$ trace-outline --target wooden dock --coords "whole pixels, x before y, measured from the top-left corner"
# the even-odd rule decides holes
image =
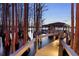
[[[56,40],[52,42],[46,46],[38,50],[36,54],[34,55],[39,56],[58,56],[59,46],[59,40]]]

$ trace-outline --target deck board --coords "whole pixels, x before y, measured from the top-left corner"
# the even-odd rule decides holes
[[[36,54],[34,55],[39,56],[58,56],[59,46],[59,40],[56,40],[50,43],[44,47],[38,50]]]

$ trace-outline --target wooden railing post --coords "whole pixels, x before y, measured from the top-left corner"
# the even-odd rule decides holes
[[[39,39],[37,34],[36,39],[36,53],[38,50],[38,39]]]
[[[39,35],[39,47],[40,45],[39,49],[42,48],[42,39]]]
[[[63,54],[63,47],[61,41],[63,38],[59,38],[59,54],[57,55],[62,56]]]

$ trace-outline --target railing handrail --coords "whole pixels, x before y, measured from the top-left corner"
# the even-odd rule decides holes
[[[12,56],[18,56],[22,55],[25,51],[27,51],[30,46],[34,43],[35,39],[34,39],[28,44],[26,44],[13,53],[9,55]],[[38,38],[38,39],[48,36],[55,35],[52,33],[48,34],[46,34],[41,36],[40,34]]]
[[[12,56],[21,56],[24,52],[28,50],[28,48],[30,48],[34,42],[36,40],[34,39],[30,41],[29,44],[26,44],[13,53],[9,55]]]
[[[64,49],[65,49],[69,56],[78,56],[76,52],[71,48],[62,40],[61,39],[61,43]]]
[[[13,53],[9,55],[12,56],[18,56],[22,55],[25,51],[27,51],[29,47],[32,47],[30,46],[34,43],[35,39],[32,40],[32,42],[31,40],[29,44],[26,44]],[[49,33],[51,34],[46,34],[41,36],[40,34],[38,38],[39,39],[44,38],[45,37],[55,35],[59,33]]]
[[[51,34],[40,35],[39,38],[41,38],[51,36],[58,34],[59,33],[49,33]]]

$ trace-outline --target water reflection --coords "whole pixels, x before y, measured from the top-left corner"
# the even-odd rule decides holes
[[[0,55],[3,55],[3,49],[2,38],[0,36]]]

